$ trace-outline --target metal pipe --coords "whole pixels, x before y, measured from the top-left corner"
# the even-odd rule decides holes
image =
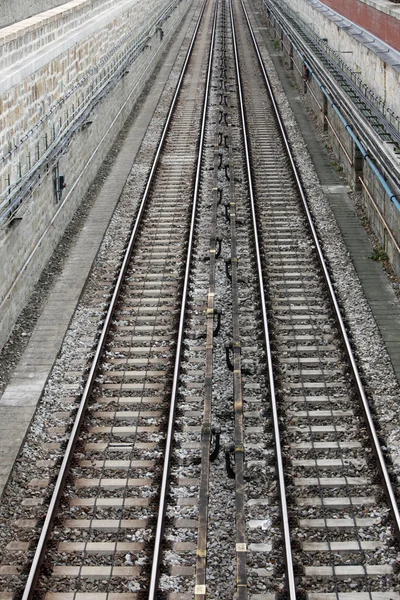
[[[325,120],[330,128],[333,134],[338,142],[344,153],[351,167],[352,165],[353,167],[353,162],[346,149],[340,139],[333,126],[327,116],[325,114]]]
[[[392,241],[398,253],[400,254],[400,248],[388,224],[374,200],[367,186],[361,177],[359,177],[359,180],[374,207],[388,234]]]
[[[341,113],[339,108],[333,100],[323,84],[319,82],[317,76],[313,73],[310,64],[304,61],[307,67],[313,75],[319,85],[320,88],[323,93],[343,124],[346,130],[360,151],[364,159],[370,166],[389,198],[400,212],[400,203],[396,195],[389,186],[380,172],[372,160],[368,151],[364,147],[353,131],[352,127]]]

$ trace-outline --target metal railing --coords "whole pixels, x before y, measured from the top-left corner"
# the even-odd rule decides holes
[[[359,111],[357,107],[343,90],[333,74],[329,73],[322,63],[298,32],[296,22],[296,31],[291,24],[283,11],[279,11],[273,0],[262,0],[268,14],[272,15],[274,22],[287,37],[290,41],[294,50],[309,71],[311,78],[320,89],[330,105],[337,115],[365,161],[373,171],[391,201],[400,211],[400,202],[392,188],[393,183],[397,188],[400,184],[400,172],[397,158],[394,153],[382,140],[370,124]]]
[[[336,65],[353,83],[358,89],[371,103],[394,128],[400,133],[400,118],[386,103],[379,95],[369,88],[367,84],[362,79],[359,74],[352,69],[343,59],[337,51],[330,47],[326,39],[321,37],[314,31],[310,25],[301,18],[300,14],[285,4],[284,11],[295,20],[299,28],[303,30],[306,35],[313,39],[314,42]]]

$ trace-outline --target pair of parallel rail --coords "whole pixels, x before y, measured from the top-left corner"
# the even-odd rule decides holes
[[[369,577],[393,576],[390,565],[368,565],[369,552],[379,547],[379,539],[366,543],[362,529],[373,525],[360,520],[359,509],[366,511],[378,501],[360,489],[377,485],[354,473],[369,470],[362,450],[366,440],[353,437],[358,422],[353,409],[357,398],[366,425],[396,536],[400,529],[399,512],[366,397],[295,162],[246,7],[229,5],[229,25],[238,93],[226,114],[227,163],[230,167],[229,185],[219,190],[217,158],[214,163],[205,348],[204,409],[201,437],[201,465],[197,546],[194,593],[196,600],[207,598],[208,495],[211,475],[213,356],[216,307],[215,286],[221,194],[229,216],[232,319],[234,445],[237,599],[247,599],[249,591],[246,558],[249,550],[246,541],[246,403],[244,399],[238,291],[240,287],[237,206],[231,132],[232,122],[242,130],[244,165],[252,238],[251,242],[265,355],[267,423],[275,438],[275,459],[283,544],[284,575],[280,578],[286,595],[293,600],[300,591],[328,599],[352,592],[341,581],[346,576],[358,578],[360,593],[374,600],[374,585]],[[169,112],[125,254],[58,477],[24,591],[23,600],[34,597],[55,520],[69,480],[71,467],[100,469],[101,477],[76,479],[73,506],[103,511],[156,504],[149,529],[153,532],[151,569],[148,574],[135,566],[110,566],[110,576],[134,578],[141,582],[135,590],[152,600],[158,597],[179,390],[187,304],[189,294],[206,131],[213,74],[219,4],[204,3]],[[141,451],[149,452],[155,448],[165,453],[155,472],[160,484],[150,502],[132,489],[151,486],[145,473],[156,461],[137,459]],[[140,552],[145,543],[124,544],[117,539],[101,551],[114,559],[119,552]],[[89,429],[84,422],[91,402],[108,409],[89,413],[92,418],[114,419],[111,428],[102,424]],[[299,574],[299,560],[318,550],[326,557],[321,568],[308,566]],[[91,452],[101,456],[78,462],[73,453],[82,436]],[[99,386],[98,376],[104,350],[113,353],[112,370],[105,371],[106,382]],[[158,417],[155,407],[164,411],[161,427],[138,427],[139,418]],[[305,506],[315,508],[318,519],[300,519],[293,529],[293,516]],[[332,579],[330,592],[318,592],[310,582],[314,576]],[[309,529],[317,533],[316,546],[297,543]],[[361,562],[345,566],[342,556],[350,550]],[[344,528],[354,530],[354,538],[342,543],[340,536]],[[116,519],[117,529],[135,527],[135,523]],[[112,468],[125,473],[124,478],[107,477]],[[352,374],[344,376],[342,364],[344,354]],[[90,440],[87,434],[107,435],[107,441]],[[70,575],[86,576],[81,567],[71,567]],[[86,557],[99,541],[80,549]],[[100,492],[100,499],[84,490],[95,488]],[[121,490],[111,500],[107,490]],[[117,453],[117,461],[109,460],[109,452]],[[207,69],[202,82],[201,67],[206,63]],[[95,570],[88,568],[88,577],[96,577]],[[282,446],[291,448],[290,459]],[[144,438],[150,431],[157,439]],[[196,144],[190,137],[195,129]],[[225,138],[220,129],[217,140]]]

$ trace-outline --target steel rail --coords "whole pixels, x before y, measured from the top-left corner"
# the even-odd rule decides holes
[[[395,154],[387,149],[384,143],[353,104],[345,92],[343,92],[333,76],[327,72],[324,66],[296,32],[293,29],[283,14],[277,14],[278,10],[271,0],[267,0],[271,11],[282,27],[282,21],[284,22],[286,29],[290,31],[292,38],[297,41],[299,53],[304,59],[304,52],[308,56],[308,62],[313,63],[313,67],[318,75],[341,110],[351,122],[351,126],[359,137],[362,143],[367,149],[367,155],[374,159],[378,163],[381,170],[385,172],[392,181],[399,187],[400,185],[400,168],[399,161]],[[309,59],[312,54],[312,60]]]
[[[400,514],[395,494],[392,486],[378,438],[365,391],[357,365],[346,330],[333,286],[314,224],[313,220],[295,161],[291,151],[290,144],[286,132],[262,58],[243,0],[241,0],[242,5],[263,75],[274,110],[277,121],[291,166],[293,174],[307,217],[320,264],[328,289],[334,312],[342,337],[360,398],[367,423],[370,437],[377,460],[393,519],[396,536],[400,540]]]
[[[273,426],[275,441],[275,450],[277,466],[279,491],[281,504],[281,510],[286,571],[287,589],[290,600],[296,600],[295,580],[292,556],[290,530],[286,494],[285,477],[281,447],[281,440],[276,396],[275,391],[274,375],[270,342],[269,328],[264,287],[264,278],[262,269],[256,212],[253,179],[245,111],[240,69],[232,4],[232,0],[229,0],[231,16],[232,32],[240,109],[241,115],[247,174],[250,199],[251,214],[259,288],[260,300],[264,332],[264,343],[266,352]]]
[[[159,505],[149,590],[148,600],[155,600],[158,592],[159,571],[161,556],[161,550],[167,504],[167,497],[169,486],[170,465],[172,453],[173,436],[175,425],[175,417],[183,341],[187,299],[189,288],[189,283],[197,208],[201,174],[201,165],[203,158],[204,143],[209,94],[211,86],[211,78],[217,20],[217,10],[218,2],[215,2],[211,40],[205,90],[204,94],[202,118],[196,173],[193,194],[193,202],[187,253],[184,284],[182,294],[177,345],[172,385],[170,409],[164,458],[164,464]]]
[[[120,269],[115,288],[108,309],[92,363],[80,402],[57,479],[38,543],[36,549],[22,597],[22,600],[30,600],[33,596],[40,572],[40,568],[45,555],[47,543],[50,537],[52,525],[56,516],[57,510],[63,491],[74,451],[87,406],[88,401],[98,369],[102,353],[110,327],[129,262],[137,237],[153,180],[179,94],[204,12],[207,0],[204,1],[182,69],[168,113],[145,189]]]

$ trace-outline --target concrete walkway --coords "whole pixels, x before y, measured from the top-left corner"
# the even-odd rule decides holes
[[[54,364],[88,276],[105,233],[157,104],[170,73],[192,17],[191,10],[174,41],[149,93],[132,125],[116,160],[86,221],[84,228],[66,259],[62,272],[57,278],[27,346],[0,400],[0,496],[2,495],[14,463],[25,437],[36,408]]]

